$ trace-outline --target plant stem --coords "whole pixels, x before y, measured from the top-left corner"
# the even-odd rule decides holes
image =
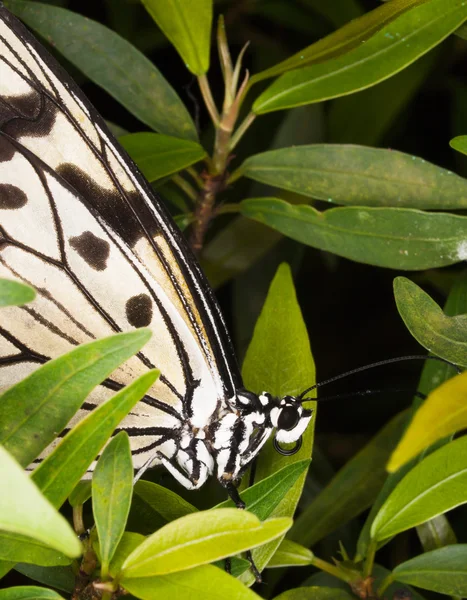
[[[179,188],[183,190],[188,197],[194,202],[196,202],[198,197],[196,190],[192,187],[190,183],[189,183],[179,175],[173,175],[172,180]]]
[[[79,535],[83,534],[85,532],[85,528],[83,518],[83,506],[81,503],[80,505],[73,507],[73,523],[75,532]]]
[[[366,578],[370,576],[372,572],[377,547],[377,543],[373,539],[368,546],[367,554],[363,571],[363,577]]]
[[[232,136],[230,143],[229,150],[232,151],[238,143],[253,122],[257,116],[253,113],[251,111],[240,125]]]
[[[323,571],[328,573],[333,576],[348,583],[351,583],[351,578],[339,568],[313,555],[312,563],[313,565]]]
[[[201,93],[207,109],[209,113],[215,127],[217,128],[219,125],[219,114],[212,96],[211,90],[207,78],[205,74],[198,76],[198,81]]]
[[[240,205],[237,203],[228,203],[219,207],[216,211],[216,216],[222,214],[236,213],[240,212]]]
[[[201,178],[195,168],[191,167],[187,167],[185,170],[192,178],[201,190],[204,184],[204,182],[202,178]]]

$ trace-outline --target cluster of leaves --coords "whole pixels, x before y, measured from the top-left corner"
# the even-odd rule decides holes
[[[139,330],[86,345],[42,367],[0,397],[0,439],[5,492],[0,499],[0,572],[4,575],[12,569],[47,587],[26,586],[1,589],[0,599],[96,595],[110,596],[126,591],[143,600],[158,596],[206,598],[256,598],[249,586],[255,581],[244,558],[233,558],[231,576],[213,563],[252,548],[258,569],[311,565],[319,570],[298,588],[282,592],[280,600],[313,599],[390,598],[405,584],[455,597],[467,595],[467,545],[459,544],[445,513],[467,501],[465,438],[451,439],[467,425],[467,380],[445,364],[427,360],[419,387],[429,397],[421,406],[395,416],[304,508],[293,526],[291,521],[302,493],[314,434],[309,430],[300,453],[287,459],[267,447],[257,464],[256,484],[242,492],[248,511],[232,511],[228,504],[200,511],[173,492],[152,482],[138,482],[132,491],[132,469],[127,435],[122,431],[105,446],[116,426],[159,376],[151,371],[111,398],[75,427],[29,477],[23,471],[67,424],[91,390],[148,341],[151,332]],[[234,66],[221,19],[216,36],[226,91],[222,111],[217,111],[207,78],[211,48],[212,0],[143,1],[145,7],[197,78],[216,138],[210,154],[200,142],[197,128],[175,90],[141,52],[117,34],[98,23],[55,6],[19,0],[4,3],[87,76],[103,88],[153,131],[121,135],[120,141],[148,178],[173,205],[179,225],[203,229],[196,209],[203,203],[215,214],[239,214],[205,246],[201,258],[215,286],[252,264],[283,236],[362,263],[406,270],[432,269],[461,262],[467,258],[467,216],[433,211],[466,209],[467,180],[417,157],[372,147],[320,144],[281,148],[247,156],[231,174],[228,170],[232,152],[263,114],[319,102],[365,90],[391,77],[405,77],[414,87],[431,66],[428,53],[450,35],[466,36],[467,5],[461,0],[393,0],[351,22],[289,58],[240,82],[243,51]],[[256,392],[265,388],[278,395],[300,392],[314,381],[314,364],[289,269],[282,265],[272,283],[243,365],[245,385]],[[464,276],[452,289],[444,311],[414,283],[402,277],[395,280],[395,296],[399,312],[413,336],[431,353],[467,367],[466,282]],[[352,557],[342,545],[340,560],[330,564],[307,549],[371,506]],[[400,532],[415,529],[424,551],[390,570],[375,564],[375,553]],[[274,187],[273,196],[247,198],[214,211],[214,202],[247,179]],[[32,300],[31,291],[16,283],[1,282],[0,305],[16,305]],[[72,507],[75,533],[84,535],[83,510],[92,496],[93,527],[80,543],[58,509],[68,500]],[[79,481],[100,453],[92,483]],[[346,206],[319,210],[310,204],[315,199]],[[467,141],[462,136],[450,142],[455,149],[467,154]],[[425,597],[406,587],[414,599]],[[144,525],[131,515],[144,514]],[[250,103],[255,86],[262,89]]]

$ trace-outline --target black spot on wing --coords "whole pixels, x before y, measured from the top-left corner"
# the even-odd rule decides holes
[[[26,205],[28,200],[27,196],[23,190],[14,185],[8,184],[0,184],[0,209],[8,209],[13,210],[21,208]]]
[[[41,111],[42,101],[39,92],[33,90],[28,94],[10,96],[3,96],[1,105],[0,106],[0,122],[4,123],[12,118],[23,118],[27,120],[36,120],[39,116]]]
[[[89,231],[85,231],[80,235],[69,239],[70,244],[85,261],[93,270],[101,271],[105,270],[110,251],[110,246],[108,242],[98,237]]]
[[[126,315],[129,323],[135,327],[144,327],[150,325],[152,318],[152,302],[150,297],[146,294],[139,294],[129,299],[126,304]]]
[[[33,93],[29,95],[10,97],[7,98],[8,104],[3,104],[1,127],[3,131],[16,140],[20,140],[21,137],[34,137],[36,138],[45,137],[50,134],[54,126],[59,109],[45,94]],[[7,108],[8,112],[4,112]]]
[[[4,137],[0,133],[0,162],[6,162],[10,161],[13,157],[16,151],[15,147],[8,139]]]

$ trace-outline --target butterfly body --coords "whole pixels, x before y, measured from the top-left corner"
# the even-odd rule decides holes
[[[0,314],[0,390],[16,383],[45,362],[73,349],[79,344],[138,327],[150,327],[153,333],[150,343],[93,391],[61,436],[113,393],[152,367],[160,368],[161,377],[120,425],[130,436],[135,469],[163,463],[186,488],[199,488],[211,473],[233,494],[232,486],[261,448],[275,427],[278,441],[293,441],[301,435],[311,416],[298,399],[276,399],[268,394],[256,395],[244,390],[232,346],[217,302],[185,240],[141,174],[110,133],[107,126],[70,77],[21,24],[0,3],[0,277],[20,280],[36,288],[37,298],[28,306],[3,308]],[[285,436],[279,419],[292,409],[296,417]],[[44,457],[60,441],[60,436],[44,453]]]

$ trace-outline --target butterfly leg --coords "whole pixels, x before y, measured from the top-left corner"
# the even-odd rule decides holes
[[[187,489],[192,490],[197,489],[203,485],[209,476],[209,472],[208,468],[205,464],[193,457],[189,459],[192,464],[192,468],[188,472],[188,459],[183,465],[174,457],[169,459],[159,452],[158,457],[160,461],[179,483]]]

